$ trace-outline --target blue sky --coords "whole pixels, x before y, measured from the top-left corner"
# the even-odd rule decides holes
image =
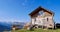
[[[28,14],[38,7],[41,6],[45,8],[46,9],[53,11],[55,13],[54,18],[55,23],[56,22],[60,22],[60,0],[0,0],[0,21],[5,21],[10,22],[14,21],[12,22],[16,21],[25,22],[29,22],[30,20],[30,18]]]

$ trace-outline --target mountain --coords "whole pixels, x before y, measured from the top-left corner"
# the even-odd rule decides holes
[[[23,28],[26,23],[22,22],[13,22],[12,25],[15,25],[21,29]]]
[[[22,29],[25,24],[24,22],[12,22],[14,23],[10,22],[0,22],[0,31],[7,30],[11,30],[13,28],[10,26],[19,24],[21,29]]]

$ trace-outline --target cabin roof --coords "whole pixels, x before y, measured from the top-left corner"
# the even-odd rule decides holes
[[[50,11],[51,10],[46,10],[46,9],[40,6],[38,8],[33,11],[29,14],[31,16],[37,13],[42,10],[54,15],[54,12]]]

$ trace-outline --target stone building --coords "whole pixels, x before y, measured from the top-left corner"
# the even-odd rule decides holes
[[[29,14],[31,19],[31,25],[37,25],[38,27],[45,28],[54,28],[54,19],[53,21],[54,13],[53,12],[45,9],[46,8],[39,7],[33,11]]]

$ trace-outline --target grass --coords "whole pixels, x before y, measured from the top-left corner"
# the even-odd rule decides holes
[[[41,29],[35,29],[32,31],[24,29],[20,29],[22,30],[16,30],[11,32],[60,32],[60,29],[52,30],[54,29],[49,29],[45,30]]]

